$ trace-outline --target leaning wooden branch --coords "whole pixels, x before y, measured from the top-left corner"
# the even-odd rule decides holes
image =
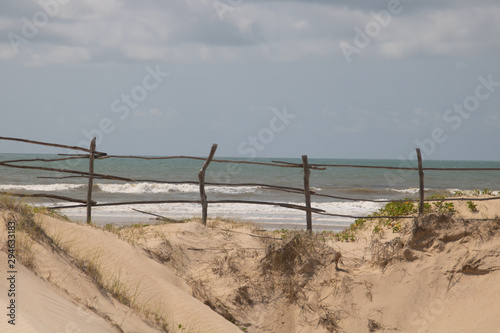
[[[24,194],[5,192],[0,192],[0,195],[13,196],[18,197],[22,197],[43,198],[49,198],[54,199],[71,202],[80,203],[86,204],[88,202],[85,200],[76,199],[64,196],[51,194]],[[92,204],[94,205],[97,203],[94,201],[92,201]]]
[[[86,157],[70,157],[66,158],[50,159],[43,159],[39,158],[31,159],[25,159],[15,160],[1,161],[4,163],[12,163],[31,162],[52,162],[70,160],[77,159],[81,159],[88,158],[88,155],[84,156]]]
[[[298,164],[286,162],[278,162],[272,161],[272,163],[261,162],[241,160],[228,160],[212,159],[211,162],[218,163],[246,164],[269,166],[289,168],[302,168],[301,164]],[[155,160],[180,159],[190,159],[204,161],[207,159],[202,157],[187,156],[183,155],[174,156],[152,157],[140,156],[110,155],[104,156],[98,158],[101,159],[115,158],[120,159],[132,159]],[[81,155],[69,154],[58,154],[64,156],[79,156]],[[319,167],[316,169],[322,170],[325,168]]]
[[[37,170],[57,172],[64,173],[69,173],[81,175],[89,177],[89,173],[87,172],[78,171],[65,169],[53,168],[33,166],[21,165],[13,165],[6,162],[0,162],[0,166],[3,166],[13,168],[26,169]],[[98,174],[94,174],[94,178],[106,179],[126,181],[131,182],[135,182],[135,180],[133,179],[121,177],[106,175]]]
[[[324,210],[316,208],[307,208],[307,207],[294,204],[277,202],[254,201],[248,200],[220,200],[208,201],[207,199],[207,203],[211,204],[226,203],[239,203],[248,204],[265,205],[276,206],[306,211],[310,210],[311,212],[318,213],[325,212]],[[115,206],[128,205],[151,204],[158,204],[181,203],[199,204],[202,202],[198,200],[163,200],[161,201],[131,201],[125,202],[103,203],[98,203],[92,206],[94,207]],[[57,209],[78,208],[85,207],[87,206],[75,205],[70,206],[58,206],[50,207],[50,209]]]
[[[164,216],[153,213],[140,210],[132,208],[132,210],[137,212],[149,215],[154,216],[164,221],[170,222],[173,223],[183,223],[182,221],[178,221],[174,219],[169,218]]]
[[[198,174],[199,182],[200,193],[202,208],[202,223],[206,226],[207,219],[208,209],[207,197],[205,191],[205,172],[206,170],[213,158],[217,149],[217,144],[213,144],[210,151],[209,155],[203,165]]]
[[[303,164],[297,163],[288,162],[284,161],[272,161],[273,163],[282,164],[285,166],[301,168],[303,168]],[[309,165],[309,169],[322,170],[326,170],[326,168],[324,167]]]
[[[0,136],[0,140],[16,141],[21,142],[40,145],[55,147],[60,148],[64,148],[74,150],[84,151],[85,152],[90,153],[89,149],[76,146],[70,146],[58,144],[42,142],[40,141],[29,140],[17,138],[9,137],[4,137]],[[107,154],[105,153],[96,151],[95,154],[99,155],[100,156],[106,156]]]

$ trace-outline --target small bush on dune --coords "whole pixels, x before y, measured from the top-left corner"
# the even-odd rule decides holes
[[[401,201],[396,201],[388,203],[378,211],[371,214],[370,217],[379,218],[379,224],[374,227],[373,233],[377,233],[382,230],[380,224],[390,229],[394,232],[399,232],[402,227],[400,219],[396,217],[405,216],[410,216],[415,215],[418,211],[417,203],[410,199],[406,198],[405,200]],[[380,218],[382,216],[393,216],[396,218]]]

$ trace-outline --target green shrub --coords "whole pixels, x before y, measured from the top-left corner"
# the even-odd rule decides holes
[[[359,230],[363,228],[366,221],[366,219],[356,219],[350,226],[349,228],[341,232],[334,235],[337,241],[348,242],[354,242],[356,238],[356,231]]]
[[[471,212],[476,213],[474,212],[478,212],[477,205],[472,201],[467,201],[468,208]]]
[[[387,203],[384,207],[379,210],[379,215],[398,216],[410,215],[419,212],[414,202],[410,199],[406,198],[405,201],[398,201]]]
[[[443,200],[447,198],[446,197],[444,194],[435,194],[430,196],[426,199],[430,199],[434,200],[439,199]]]
[[[396,217],[401,216],[407,216],[412,215],[418,212],[418,207],[416,203],[411,199],[406,198],[406,199],[402,201],[398,201],[390,202],[376,212],[369,216],[375,218],[381,216],[392,216]],[[386,219],[381,219],[379,220],[385,227],[390,228],[395,232],[401,231],[401,225],[399,221],[395,218],[388,218]],[[377,233],[382,229],[378,225],[374,228],[373,233]]]
[[[430,213],[430,212],[432,208],[431,204],[430,203],[424,202],[424,213],[426,214]]]
[[[444,201],[440,201],[438,202],[434,202],[434,205],[439,213],[444,214],[451,214],[455,212],[454,205],[454,204],[449,202],[447,203],[442,202]]]
[[[351,223],[350,230],[351,230],[355,231],[361,229],[366,221],[366,219],[356,219],[352,225]]]

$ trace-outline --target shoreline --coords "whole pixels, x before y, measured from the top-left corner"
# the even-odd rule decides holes
[[[91,219],[96,226],[103,227],[109,224],[118,227],[124,227],[137,224],[148,225],[157,225],[166,223],[160,219],[157,219],[153,217],[147,217],[147,215],[142,215],[145,217],[137,216],[119,217],[113,216],[109,217],[97,216]],[[300,231],[306,229],[306,223],[305,218],[303,223],[281,223],[283,224],[275,223],[257,222],[248,220],[244,220],[237,218],[228,218],[222,217],[220,219],[237,223],[252,225],[254,225],[265,231],[274,231],[283,229]],[[313,219],[313,231],[319,232],[324,231],[329,231],[340,232],[350,226],[348,225],[342,226],[319,224],[315,224]],[[86,217],[83,215],[66,215],[73,223],[86,224]],[[200,216],[193,216],[182,219],[178,219],[179,223],[183,223],[182,220],[200,220]]]

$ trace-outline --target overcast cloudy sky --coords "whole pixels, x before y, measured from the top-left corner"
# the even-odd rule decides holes
[[[350,158],[406,158],[420,145],[426,159],[467,159],[500,160],[500,2],[496,0],[359,0],[347,1],[325,0],[77,0],[51,0],[29,1],[8,0],[0,2],[0,135],[76,145],[88,145],[90,137],[97,136],[99,150],[113,154],[206,155],[212,143],[219,143],[218,156],[253,157],[300,157],[303,153],[313,157]],[[0,141],[0,152],[61,152],[27,145]]]

